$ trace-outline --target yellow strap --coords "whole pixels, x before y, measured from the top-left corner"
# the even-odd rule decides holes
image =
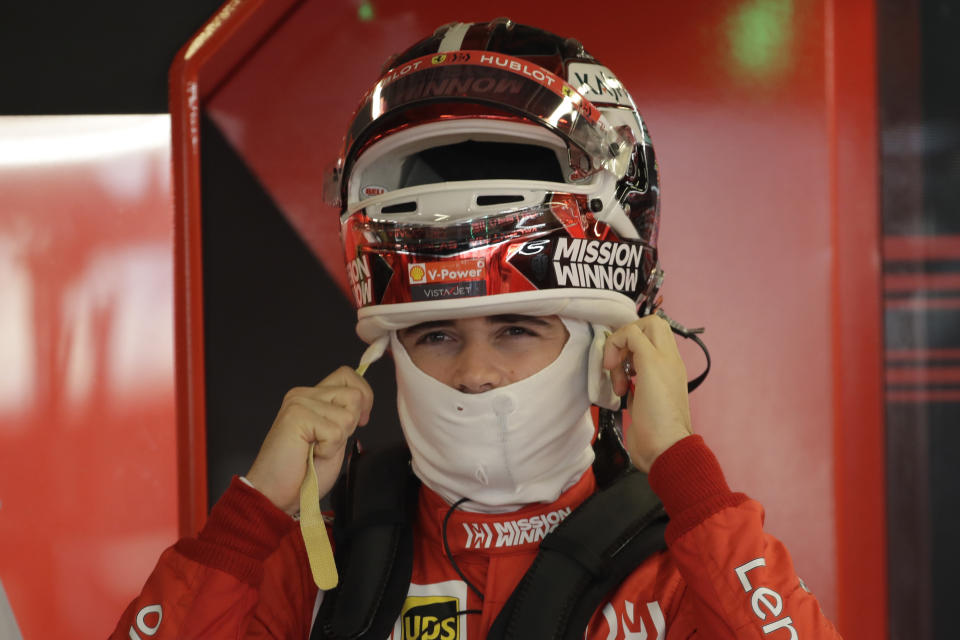
[[[330,590],[338,585],[338,575],[331,545],[321,510],[317,475],[314,463],[314,444],[310,449],[307,461],[307,469],[300,491],[300,526],[314,580],[320,590]]]
[[[338,585],[338,574],[331,545],[321,510],[317,473],[314,463],[315,442],[310,448],[308,455],[306,469],[300,492],[300,526],[314,580],[320,590],[330,590]],[[356,370],[362,377],[371,363],[379,359],[383,354],[389,341],[389,335],[384,335],[377,339],[366,349]]]

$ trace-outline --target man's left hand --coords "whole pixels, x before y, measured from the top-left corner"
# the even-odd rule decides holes
[[[603,367],[610,371],[615,393],[622,396],[630,390],[630,377],[634,378],[634,389],[627,401],[632,424],[625,435],[625,445],[635,466],[647,473],[657,457],[678,441],[692,433],[687,388],[687,373],[668,322],[655,315],[650,315],[622,327],[608,337],[604,349]]]

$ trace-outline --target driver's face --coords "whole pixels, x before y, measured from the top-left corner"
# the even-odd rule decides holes
[[[421,370],[435,379],[464,393],[479,393],[514,383],[536,373],[554,361],[561,351],[569,335],[559,316],[498,315],[443,321],[425,322],[400,331],[398,337],[415,365]]]

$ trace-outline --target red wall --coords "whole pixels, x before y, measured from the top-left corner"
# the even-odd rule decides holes
[[[105,637],[145,580],[161,551],[176,538],[175,412],[173,362],[173,301],[172,202],[170,190],[169,115],[0,118],[0,388],[0,580],[23,638]]]

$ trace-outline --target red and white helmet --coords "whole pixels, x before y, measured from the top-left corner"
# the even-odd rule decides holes
[[[343,152],[327,186],[328,198],[341,208],[341,227],[349,280],[358,313],[357,333],[366,341],[422,321],[497,314],[559,315],[617,327],[653,310],[662,277],[656,248],[659,214],[657,167],[650,139],[632,98],[610,70],[589,55],[578,41],[501,19],[485,23],[449,23],[388,62],[386,71],[364,96],[347,132]]]

